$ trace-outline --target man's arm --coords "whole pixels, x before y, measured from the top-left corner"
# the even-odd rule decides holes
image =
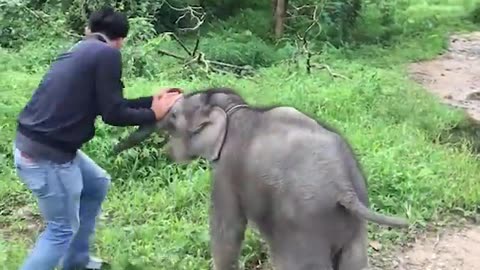
[[[127,106],[131,108],[151,108],[152,106],[153,96],[144,96],[146,97],[142,97],[133,99],[125,99],[127,103]],[[179,88],[163,88],[161,92],[162,93],[169,93],[173,92],[182,93],[182,90]]]
[[[115,49],[107,48],[97,55],[96,76],[96,85],[97,103],[100,110],[101,117],[105,123],[115,126],[129,126],[149,124],[156,122],[155,113],[146,104],[151,103],[152,97],[142,98],[131,101],[124,99],[123,94],[123,85],[121,80],[122,74],[122,62],[120,52]]]
[[[140,108],[151,108],[153,99],[153,96],[146,96],[137,98],[129,99],[125,99],[126,102],[128,107],[131,108],[137,109]],[[122,80],[122,88],[124,88],[124,84]]]
[[[133,99],[126,99],[127,105],[130,108],[138,109],[139,108],[151,108],[153,97],[154,96],[144,96],[146,97],[142,97]]]

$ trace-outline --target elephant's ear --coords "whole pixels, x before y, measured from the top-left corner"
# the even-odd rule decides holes
[[[218,157],[222,148],[226,134],[227,122],[227,116],[225,112],[218,107],[211,107],[206,118],[204,118],[204,121],[199,122],[195,128],[194,133],[192,140],[192,145],[194,149],[201,149],[199,154],[203,157],[210,161],[216,160]]]

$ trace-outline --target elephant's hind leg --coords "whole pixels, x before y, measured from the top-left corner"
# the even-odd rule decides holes
[[[362,222],[362,224],[350,243],[349,243],[342,248],[342,253],[338,261],[338,265],[335,270],[368,270],[368,254],[367,250],[368,246],[368,235],[365,222]]]
[[[277,234],[277,238],[272,243],[271,253],[275,270],[334,270],[331,258],[331,246],[324,236],[313,229],[311,230],[306,229],[302,230],[298,230],[290,229]]]

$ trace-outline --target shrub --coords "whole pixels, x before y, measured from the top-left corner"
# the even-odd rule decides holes
[[[362,8],[362,0],[327,0],[319,2],[314,0],[296,0],[291,2],[291,5],[297,7],[317,5],[319,7],[317,15],[319,21],[321,25],[321,35],[317,37],[319,40],[328,41],[333,44],[339,44],[346,40],[350,39],[351,33],[354,30]],[[287,17],[287,22],[289,25],[289,29],[294,29],[286,32],[289,33],[296,31],[303,32],[312,22],[313,8],[309,8],[307,9],[301,9],[293,15],[295,16]],[[312,31],[318,31],[318,29]]]
[[[14,1],[0,0],[0,47],[9,48],[18,48],[28,42],[37,40],[41,37],[46,38],[50,38],[56,36],[56,32],[52,31],[52,27],[55,30],[58,23],[55,18],[49,16],[43,13],[38,13],[30,9],[25,3],[18,1]],[[32,26],[35,25],[35,30],[32,32]]]
[[[471,19],[473,23],[478,24],[480,24],[480,3],[477,3],[477,4],[473,10],[471,11],[470,16]]]
[[[119,0],[121,1],[105,0],[94,0],[90,1],[76,0],[68,0],[64,2],[63,9],[67,14],[68,27],[78,32],[83,32],[83,28],[86,20],[92,11],[106,5],[110,5],[124,12],[129,18],[138,17],[148,17],[152,18],[154,27],[157,32],[173,31],[178,27],[192,27],[196,22],[192,20],[188,20],[188,16],[181,20],[177,19],[186,12],[180,9],[190,6],[200,7],[198,4],[199,1],[191,0],[180,0],[158,1],[153,0],[139,1]],[[201,7],[211,15],[215,17],[226,18],[232,15],[241,8],[247,5],[255,3],[255,1],[222,0],[207,0],[201,1]]]
[[[235,32],[232,30],[226,30],[219,33],[209,33],[207,38],[201,44],[202,51],[211,59],[225,62],[237,65],[249,65],[253,67],[264,67],[269,66],[278,61],[285,58],[288,54],[288,50],[275,50],[263,40],[248,30],[241,33]]]
[[[270,9],[257,9],[247,8],[240,11],[236,16],[228,18],[228,19],[215,22],[214,25],[209,27],[209,32],[230,31],[234,30],[240,32],[244,32],[248,31],[267,42],[272,40],[272,21],[270,18],[272,15]]]

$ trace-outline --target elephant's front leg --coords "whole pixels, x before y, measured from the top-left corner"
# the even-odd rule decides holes
[[[214,182],[212,196],[212,203],[210,215],[210,228],[211,244],[214,267],[215,270],[238,270],[238,261],[246,227],[247,221],[241,210],[238,202],[226,179],[220,179]]]

